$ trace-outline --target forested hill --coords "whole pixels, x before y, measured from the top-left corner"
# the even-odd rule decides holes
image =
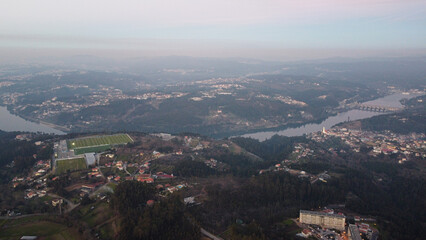
[[[53,136],[47,135],[39,135],[31,140],[27,141],[17,140],[16,136],[24,133],[18,132],[6,132],[0,130],[0,168],[2,168],[2,171],[0,171],[0,182],[6,182],[10,180],[9,178],[15,174],[20,173],[31,167],[36,160],[41,159],[49,159],[52,153],[52,147],[46,147],[42,148],[34,144],[34,142],[39,140],[51,138]],[[9,168],[5,168],[6,165],[9,165]]]

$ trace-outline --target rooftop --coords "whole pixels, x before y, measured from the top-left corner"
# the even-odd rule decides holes
[[[350,232],[351,238],[353,240],[361,240],[361,238],[359,230],[357,226],[353,224],[350,224],[348,228],[348,232]]]
[[[300,210],[300,213],[310,214],[314,215],[325,216],[339,218],[345,218],[345,216],[337,214],[329,214],[322,212],[311,211],[305,210]]]

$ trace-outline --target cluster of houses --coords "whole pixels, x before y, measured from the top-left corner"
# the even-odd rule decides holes
[[[33,170],[28,177],[21,177],[15,176],[12,180],[12,188],[16,188],[19,186],[31,187],[25,190],[24,199],[30,199],[38,197],[42,197],[46,195],[47,185],[47,178],[42,178],[51,170],[51,164],[50,160],[41,160],[37,161],[33,167]]]
[[[80,197],[84,197],[84,196],[88,195],[96,190],[99,186],[103,185],[103,182],[96,182],[98,183],[88,184],[81,184],[78,189],[80,192]]]
[[[392,154],[399,154],[399,163],[402,163],[408,160],[412,157],[421,157],[426,158],[426,143],[425,139],[426,135],[422,133],[415,133],[406,135],[393,133],[389,131],[385,131],[380,133],[374,132],[349,129],[339,127],[335,127],[329,130],[324,130],[320,133],[314,133],[310,135],[311,139],[319,142],[323,142],[330,136],[338,137],[350,147],[354,152],[359,152],[362,145],[372,148],[370,154],[374,155],[383,154],[387,155]]]
[[[38,171],[34,172],[34,176],[36,176],[36,177],[45,175],[46,173],[50,171],[51,167],[51,161],[49,160],[40,160],[36,162],[34,169]]]
[[[186,147],[191,147],[192,149],[193,150],[198,151],[196,150],[201,150],[205,148],[209,147],[210,143],[211,142],[205,141],[201,141],[199,137],[184,136],[183,140]]]
[[[111,162],[105,164],[105,167],[114,167],[121,171],[127,171],[127,168],[136,168],[139,170],[132,174],[127,172],[128,176],[111,175],[107,177],[107,181],[112,181],[117,183],[121,181],[130,180],[136,180],[140,182],[149,183],[154,183],[155,179],[170,179],[174,178],[173,174],[169,174],[162,172],[158,172],[152,175],[149,171],[150,167],[150,161],[147,161],[141,164],[135,163],[129,163],[121,161]],[[93,168],[95,169],[100,170],[97,168]]]
[[[46,191],[44,190],[27,189],[26,189],[25,192],[24,200],[25,199],[31,199],[37,197],[42,197],[46,196]]]
[[[50,171],[51,167],[50,160],[39,160],[41,161],[37,161],[33,168],[31,175],[24,178],[25,177],[17,177],[17,176],[12,179],[12,184],[14,188],[22,184],[23,185],[37,186],[37,188],[39,188],[45,185],[45,178],[44,180],[40,179],[36,179],[38,178],[45,175],[46,173]]]
[[[133,175],[135,176],[130,176],[122,177],[114,175],[111,175],[107,177],[108,181],[113,181],[119,183],[117,182],[128,180],[136,180],[140,182],[149,183],[155,183],[153,182],[157,179],[170,179],[174,178],[173,174],[169,174],[161,172],[157,172],[156,174],[146,173],[145,172],[140,170],[139,174]]]
[[[155,187],[161,191],[162,189],[164,194],[171,193],[173,193],[182,189],[188,187],[188,184],[184,183],[180,184],[177,184],[173,186],[170,184],[164,184],[166,185],[159,184]]]
[[[216,168],[217,166],[218,161],[212,158],[205,160],[204,162],[208,167],[212,168]]]
[[[292,161],[288,160],[285,160],[281,162],[283,163],[276,164],[272,166],[267,169],[263,169],[259,171],[259,174],[264,174],[268,172],[272,172],[285,171],[302,179],[306,179],[310,180],[311,184],[312,184],[318,181],[318,180],[324,182],[325,184],[330,177],[331,179],[331,176],[325,171],[316,175],[308,173],[307,172],[302,170],[292,169],[285,165]]]
[[[291,170],[287,167],[280,163],[281,164],[275,164],[275,165],[270,167],[267,169],[263,169],[259,171],[259,174],[263,174],[269,172],[285,171],[289,171]]]
[[[99,178],[103,177],[102,173],[100,172],[99,168],[95,167],[96,168],[92,168],[90,172],[89,172],[86,174],[90,177],[94,177]]]
[[[306,144],[301,143],[297,143],[294,147],[292,154],[298,160],[302,158],[305,158],[313,155],[314,154],[314,150],[310,149],[308,145]]]

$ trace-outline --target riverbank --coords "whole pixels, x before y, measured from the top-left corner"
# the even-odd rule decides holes
[[[66,128],[68,127],[58,125],[51,123],[43,121],[38,121],[38,123],[43,125],[48,126],[50,127],[64,132],[64,134],[70,131],[70,128]]]
[[[283,126],[280,130],[263,130],[256,132],[243,134],[238,136],[252,138],[256,139],[260,141],[264,141],[270,138],[275,135],[288,136],[300,136],[314,132],[321,131],[323,127],[328,129],[339,123],[356,120],[364,119],[379,115],[388,114],[383,112],[373,112],[361,110],[350,110],[341,112],[327,118],[321,122],[316,121],[312,123],[308,123],[302,124],[296,127]],[[412,98],[426,94],[423,92],[415,92],[405,93],[400,92],[389,95],[369,101],[365,102],[366,104],[387,106],[394,107],[403,107],[400,101],[405,98]]]
[[[37,121],[33,121],[30,119],[26,119],[19,116],[12,114],[5,106],[0,106],[0,130],[7,131],[15,131],[40,132],[57,134],[61,135],[66,133],[62,130],[67,130],[61,126],[57,126],[53,124]]]

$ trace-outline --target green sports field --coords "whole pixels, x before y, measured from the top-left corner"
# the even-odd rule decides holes
[[[107,150],[111,148],[111,145],[100,145],[98,146],[85,147],[79,148],[75,148],[74,150],[74,154],[77,155],[88,153],[98,152],[102,152]]]
[[[78,170],[85,169],[87,168],[86,161],[84,158],[74,158],[76,159],[72,159],[62,160],[56,161],[56,173],[59,174],[67,172],[67,170],[73,171]]]
[[[68,140],[67,144],[69,149],[73,149],[80,148],[97,146],[104,145],[108,145],[125,144],[133,141],[129,135],[127,134],[113,134],[115,135],[110,135],[96,136],[80,138],[72,139]]]

